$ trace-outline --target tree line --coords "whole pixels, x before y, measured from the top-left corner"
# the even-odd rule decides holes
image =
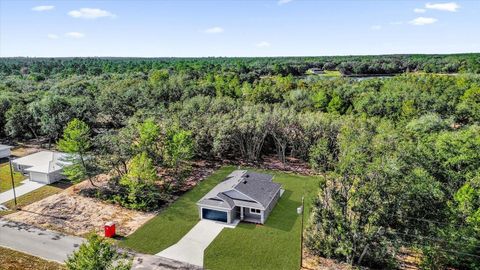
[[[57,75],[65,76],[72,75],[99,75],[107,73],[125,73],[140,72],[147,73],[152,70],[169,69],[175,72],[184,72],[198,76],[223,72],[232,72],[251,77],[256,77],[264,75],[281,75],[285,76],[291,74],[295,76],[304,75],[309,68],[319,68],[325,70],[338,70],[345,74],[363,75],[372,74],[396,74],[411,71],[421,71],[429,73],[480,73],[480,65],[477,52],[469,54],[433,55],[412,54],[408,55],[354,56],[293,57],[274,57],[230,58],[222,57],[200,58],[116,58],[112,57],[80,58],[24,58],[20,57],[8,58],[2,58],[0,62],[0,74],[7,75],[27,75],[36,80],[42,80]]]

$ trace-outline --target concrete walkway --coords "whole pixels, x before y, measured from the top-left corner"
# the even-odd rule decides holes
[[[203,268],[198,266],[170,259],[163,257],[152,255],[142,254],[138,254],[134,257],[131,270],[202,270]]]
[[[17,198],[23,195],[33,191],[37,189],[46,185],[46,184],[39,183],[28,180],[30,179],[25,179],[27,180],[21,181],[22,185],[18,186],[15,187],[16,194]],[[10,189],[10,190],[0,193],[0,204],[1,204],[14,199],[13,189]]]
[[[23,252],[29,254],[49,260],[63,263],[67,258],[84,240],[84,239],[77,237],[64,235],[53,231],[37,228],[26,224],[9,221],[4,219],[0,219],[0,246]]]
[[[208,220],[201,220],[181,239],[175,244],[156,254],[158,256],[165,257],[170,259],[187,263],[198,266],[203,267],[204,251],[224,228],[234,228],[238,224],[238,220],[234,225],[229,225],[219,222]]]

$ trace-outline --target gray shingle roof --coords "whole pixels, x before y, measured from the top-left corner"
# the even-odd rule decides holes
[[[214,206],[231,209],[235,206],[245,206],[246,202],[251,207],[256,207],[264,209],[268,207],[273,198],[281,188],[280,184],[273,182],[273,176],[265,174],[242,170],[236,170],[230,174],[227,178],[216,186],[201,199],[197,204]],[[238,198],[243,197],[242,194],[253,200],[249,202]],[[239,196],[233,196],[236,192]],[[220,198],[222,202],[218,201]]]
[[[258,180],[252,176],[248,178],[246,178],[235,186],[235,190],[237,190],[242,193],[248,196],[254,200],[258,202],[264,207],[266,208],[280,188],[281,186],[280,184],[265,180]]]
[[[232,208],[236,205],[235,204],[233,200],[222,193],[218,193],[217,196],[219,198],[225,202],[225,203],[229,205],[230,208]]]

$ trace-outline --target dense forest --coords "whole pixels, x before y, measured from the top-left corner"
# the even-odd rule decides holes
[[[232,72],[239,76],[240,80],[252,82],[260,76],[264,75],[301,76],[310,68],[318,68],[326,70],[340,70],[344,75],[388,74],[396,74],[406,72],[421,71],[431,73],[480,73],[479,54],[470,54],[436,55],[396,55],[374,56],[339,56],[317,57],[245,58],[100,58],[3,58],[0,62],[0,74],[7,75],[24,75],[28,74],[38,80],[55,75],[99,75],[107,73],[123,73],[140,72],[147,73],[157,69],[166,69],[176,72],[184,72],[197,78],[209,74]]]
[[[64,151],[76,153],[77,164],[67,173],[72,180],[91,179],[100,172],[116,172],[108,188],[92,195],[133,209],[152,210],[182,186],[189,159],[262,161],[265,155],[275,155],[284,163],[290,156],[305,161],[318,174],[323,176],[305,234],[307,248],[316,255],[374,268],[396,268],[399,249],[406,248],[419,254],[423,269],[480,269],[480,54],[410,55],[261,58],[144,59],[108,58],[0,58],[0,139],[15,143],[34,139],[44,140]],[[159,188],[152,184],[158,166],[172,168],[173,179]],[[340,71],[341,76],[307,75],[310,68]],[[364,78],[354,76],[389,75]]]

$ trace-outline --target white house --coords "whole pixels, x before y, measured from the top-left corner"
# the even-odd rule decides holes
[[[65,160],[69,155],[64,153],[59,152],[47,151],[42,151],[24,157],[13,160],[12,162],[14,166],[15,170],[29,175],[29,179],[32,181],[48,184],[58,181],[65,178],[62,173],[64,167],[70,165],[71,163]]]
[[[11,154],[11,150],[12,146],[4,145],[0,144],[0,158],[5,158],[10,156]]]

